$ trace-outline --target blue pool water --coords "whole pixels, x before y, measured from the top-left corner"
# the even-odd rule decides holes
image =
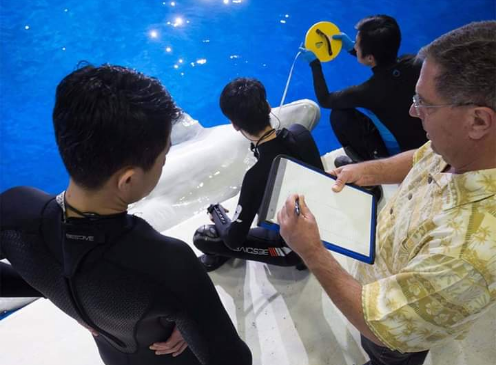
[[[334,22],[345,32],[354,37],[354,24],[364,16],[381,13],[392,15],[398,20],[403,32],[402,53],[415,53],[423,45],[445,32],[474,20],[495,19],[495,0],[384,0],[368,1],[316,0],[312,1],[290,0],[198,0],[194,1],[120,0],[107,1],[91,0],[38,0],[28,1],[0,0],[0,122],[0,192],[15,185],[30,185],[55,193],[65,188],[67,176],[56,149],[51,122],[55,87],[62,77],[73,70],[78,61],[85,60],[97,65],[105,62],[128,66],[157,77],[164,83],[180,106],[205,126],[227,123],[218,107],[218,97],[224,85],[235,76],[249,76],[259,78],[267,87],[269,101],[274,107],[279,104],[291,65],[308,28],[318,21],[326,20]],[[329,87],[333,89],[360,82],[370,76],[370,70],[360,65],[350,56],[343,53],[334,61],[324,66]],[[302,60],[296,63],[286,102],[306,97],[315,100],[309,67]],[[324,153],[339,147],[329,127],[329,111],[324,109],[320,124],[314,132],[320,151]]]

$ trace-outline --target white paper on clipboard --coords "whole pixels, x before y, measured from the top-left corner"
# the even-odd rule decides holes
[[[298,161],[282,156],[278,156],[273,165],[271,175],[262,206],[261,216],[259,218],[259,226],[277,225],[277,214],[281,209],[290,194],[304,195],[306,204],[315,217],[318,225],[321,238],[329,249],[342,253],[369,263],[373,262],[375,246],[375,200],[372,194],[351,186],[345,186],[341,192],[337,193],[331,191],[335,181],[331,176],[316,170]]]

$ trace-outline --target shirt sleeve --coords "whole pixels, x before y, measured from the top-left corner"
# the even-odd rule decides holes
[[[359,107],[371,108],[371,105],[373,97],[368,89],[368,82],[356,86],[352,86],[339,91],[329,92],[322,70],[321,64],[319,60],[315,60],[310,64],[312,72],[314,88],[315,94],[320,105],[325,108],[336,109],[345,109]]]
[[[371,330],[388,348],[402,352],[413,352],[427,350],[435,343],[463,334],[473,322],[485,309],[494,304],[487,283],[482,275],[470,264],[462,259],[438,254],[424,254],[417,257],[398,274],[364,285],[362,291],[362,303],[365,320]]]

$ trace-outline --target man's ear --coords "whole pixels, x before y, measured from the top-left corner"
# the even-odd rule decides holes
[[[119,191],[126,193],[130,191],[132,187],[136,173],[136,170],[133,168],[126,168],[118,175],[117,184]]]
[[[469,115],[470,119],[469,137],[472,139],[477,140],[482,138],[490,132],[492,128],[496,128],[496,112],[491,109],[487,107],[476,107],[471,110]]]

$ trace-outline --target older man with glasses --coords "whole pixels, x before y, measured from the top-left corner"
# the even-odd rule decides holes
[[[294,215],[295,195],[289,197],[278,216],[283,238],[300,256],[318,279],[333,302],[361,333],[363,347],[370,357],[368,364],[422,364],[430,349],[463,337],[478,318],[496,304],[496,39],[496,20],[472,23],[443,35],[419,51],[423,63],[409,115],[419,117],[430,141],[420,148],[386,159],[345,166],[330,172],[338,177],[333,192],[339,192],[347,182],[364,186],[388,183],[401,183],[396,194],[381,211],[378,221],[376,261],[374,265],[358,264],[354,277],[348,274],[322,245],[315,220],[305,203],[303,197],[299,197],[300,215]]]

